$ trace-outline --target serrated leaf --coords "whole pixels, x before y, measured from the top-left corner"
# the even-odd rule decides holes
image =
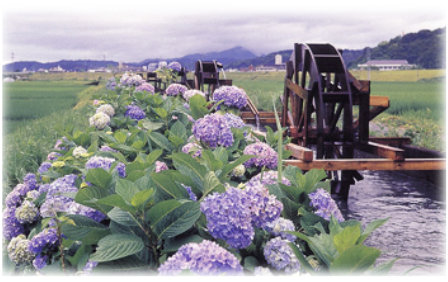
[[[203,188],[204,175],[206,174],[207,170],[204,166],[199,163],[199,162],[189,155],[184,153],[173,153],[171,157],[172,157],[174,167],[181,173],[185,175],[190,176],[197,186]]]
[[[337,257],[334,260],[331,264],[329,268],[330,272],[357,273],[362,272],[373,266],[376,260],[380,256],[381,252],[377,249],[372,247],[368,247],[363,245],[356,245],[347,249]]]
[[[155,149],[157,150],[154,150],[147,156],[146,161],[149,165],[151,165],[163,154],[163,150],[159,149]]]
[[[127,134],[121,131],[117,131],[114,133],[114,137],[119,143],[123,144],[125,143],[127,138]]]
[[[62,225],[62,232],[67,238],[72,240],[81,241],[85,244],[95,244],[103,237],[110,233],[109,229],[105,226],[89,218],[79,215],[65,215],[73,220],[71,222],[67,222]]]
[[[382,219],[376,220],[368,224],[362,233],[358,241],[358,245],[359,244],[363,243],[372,232],[381,226],[389,220],[389,218],[384,218],[386,219]]]
[[[167,200],[158,203],[148,211],[147,218],[153,231],[159,238],[164,239],[176,236],[186,231],[192,227],[201,214],[199,202],[184,200]]]
[[[76,202],[84,205],[98,210],[104,213],[106,213],[111,210],[111,207],[97,203],[98,199],[104,198],[105,197],[109,195],[109,192],[105,189],[93,186],[83,188],[78,191],[75,197]]]
[[[128,212],[116,207],[115,207],[107,213],[108,217],[112,220],[120,224],[127,226],[137,226],[137,224],[131,214]]]
[[[117,207],[125,211],[133,212],[135,211],[133,207],[127,204],[121,196],[117,194],[113,194],[106,197],[100,199],[96,202],[99,204],[105,205],[113,207]]]
[[[146,203],[151,197],[154,193],[154,189],[151,188],[146,190],[140,191],[134,195],[131,201],[131,204],[135,207],[139,208],[145,205]]]
[[[119,179],[116,184],[115,188],[115,192],[123,198],[127,203],[131,203],[131,201],[134,195],[140,191],[136,185],[132,182],[124,179]]]
[[[202,198],[203,197],[204,197],[210,193],[215,192],[225,192],[225,188],[223,184],[218,179],[213,171],[209,171],[205,176],[204,183],[204,190]]]
[[[184,198],[188,196],[188,194],[184,188],[178,187],[175,182],[170,171],[169,170],[165,170],[158,173],[151,173],[151,180],[156,186],[160,194],[164,195],[164,198],[168,197],[176,199],[179,198]]]
[[[300,250],[295,244],[291,242],[291,243],[288,244],[293,251],[295,255],[299,261],[301,266],[309,273],[313,273],[315,272],[313,268],[309,263]]]
[[[95,253],[91,255],[90,260],[98,262],[114,261],[115,260],[129,256],[130,256],[139,252],[144,248],[144,244],[141,238],[131,234],[122,234],[118,233],[109,235],[103,238],[98,242],[98,246]]]
[[[203,241],[205,239],[200,236],[195,234],[182,238],[177,238],[177,237],[165,240],[163,251],[165,253],[175,252],[182,246],[188,243],[199,243]]]
[[[154,131],[159,129],[163,127],[164,123],[160,122],[155,122],[148,120],[144,120],[139,122],[139,124],[145,129],[150,131]]]
[[[89,169],[86,175],[86,181],[91,183],[96,186],[103,188],[107,188],[111,182],[112,178],[111,174],[101,168],[92,168],[94,169]]]
[[[361,234],[361,230],[359,225],[355,226],[350,226],[346,227],[339,233],[334,235],[333,240],[335,246],[337,250],[340,254],[344,252],[347,249],[355,245],[357,241]]]
[[[171,143],[169,141],[165,136],[158,132],[152,132],[148,134],[148,135],[151,141],[153,142],[159,147],[165,150],[170,151],[171,151],[172,147]]]
[[[182,138],[186,136],[186,130],[185,125],[181,122],[179,121],[177,121],[171,126],[170,131],[171,133],[178,137]]]

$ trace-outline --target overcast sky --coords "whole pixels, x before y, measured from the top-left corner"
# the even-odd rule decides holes
[[[45,62],[66,59],[103,59],[128,62],[137,62],[149,58],[170,58],[198,52],[220,51],[237,46],[243,46],[258,55],[285,49],[291,49],[294,42],[329,42],[340,48],[358,49],[368,46],[374,47],[381,41],[388,40],[403,33],[415,32],[421,29],[433,29],[446,26],[446,4],[442,1],[427,0],[423,1],[356,1],[286,1],[282,0],[262,1],[225,0],[196,2],[191,0],[179,1],[140,1],[99,2],[79,0],[70,5],[71,1],[58,1],[66,4],[50,1],[39,1],[29,2],[21,0],[3,4],[3,62],[9,62],[13,51],[15,61],[34,60]],[[316,5],[305,5],[310,2]]]

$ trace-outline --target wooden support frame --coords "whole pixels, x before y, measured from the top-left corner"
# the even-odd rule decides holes
[[[356,145],[357,149],[382,157],[390,159],[397,161],[401,161],[404,160],[404,150],[399,148],[392,147],[390,146],[368,141],[370,142],[364,143],[356,143]]]
[[[290,151],[292,156],[297,159],[302,161],[307,162],[313,161],[313,152],[311,149],[297,145],[297,144],[290,143],[286,145],[285,144],[285,149]]]
[[[303,170],[322,169],[329,171],[346,170],[370,170],[374,171],[381,170],[388,170],[392,171],[401,170],[446,170],[446,159],[442,158],[410,158],[403,161],[396,161],[389,159],[372,159],[366,158],[364,159],[334,159],[314,160],[310,162],[306,162],[301,160],[285,160],[282,162],[286,165],[290,165],[298,167]]]

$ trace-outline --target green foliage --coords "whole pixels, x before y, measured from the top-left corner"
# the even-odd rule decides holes
[[[130,234],[112,234],[104,237],[98,242],[98,246],[95,253],[94,253],[89,257],[93,261],[102,262],[111,261],[126,257],[135,254],[139,252],[144,248],[144,244],[142,240],[137,236]]]

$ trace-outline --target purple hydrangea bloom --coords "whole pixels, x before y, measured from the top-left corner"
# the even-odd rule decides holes
[[[20,204],[22,200],[22,196],[21,195],[17,189],[14,189],[6,196],[5,201],[6,206],[11,208],[16,207]],[[20,184],[18,185],[22,185],[24,184]]]
[[[181,151],[187,154],[192,153],[194,153],[191,155],[195,158],[200,157],[202,154],[202,147],[196,143],[192,142],[190,142],[188,143],[182,147]]]
[[[250,159],[243,164],[247,167],[266,167],[270,169],[274,169],[277,167],[278,157],[277,152],[271,148],[268,144],[261,142],[257,142],[246,146],[243,152],[246,155],[256,155],[256,157]]]
[[[40,186],[38,191],[40,192],[38,193],[47,193],[50,187],[50,184],[43,184],[41,185]]]
[[[116,165],[115,169],[118,173],[119,176],[123,178],[126,177],[126,167],[124,163],[120,162]]]
[[[192,190],[190,186],[187,186],[183,184],[180,185],[188,192],[190,199],[190,200],[195,201],[197,201],[197,197]]]
[[[90,259],[83,268],[82,271],[85,274],[87,274],[93,271],[93,269],[97,267],[98,263],[99,262],[94,261],[90,261]]]
[[[222,239],[228,243],[233,248],[239,249],[248,247],[251,243],[254,237],[254,229],[251,223],[252,215],[250,208],[251,200],[243,190],[232,187],[229,187],[225,193],[214,193],[206,197],[202,202],[200,206],[201,210],[205,215],[207,219],[207,225],[208,231],[215,239]]]
[[[165,162],[157,161],[155,163],[155,171],[156,173],[166,170],[168,170],[168,167],[166,163]]]
[[[130,119],[140,120],[146,117],[146,115],[144,111],[139,107],[136,105],[129,105],[125,113],[125,116],[132,118]]]
[[[42,217],[54,217],[56,216],[58,212],[68,212],[70,206],[72,202],[72,199],[62,196],[56,196],[52,197],[48,197],[45,201],[40,207],[40,213]]]
[[[155,90],[154,86],[152,84],[145,82],[135,88],[135,92],[144,92],[144,91],[149,93],[154,94]]]
[[[32,190],[36,189],[37,182],[36,175],[32,173],[29,173],[25,175],[23,179],[24,184],[27,185],[30,190]]]
[[[344,221],[344,218],[337,205],[335,201],[331,197],[330,193],[326,191],[326,190],[322,188],[318,188],[317,190],[307,195],[311,200],[310,204],[315,210],[315,214],[327,220],[330,220],[332,215],[340,222]]]
[[[244,90],[235,86],[221,86],[220,88],[216,89],[213,93],[213,101],[219,102],[219,101],[223,100],[223,105],[230,107],[235,107],[239,109],[240,109],[244,108],[247,104],[247,95]]]
[[[280,237],[276,237],[267,242],[264,248],[264,256],[269,265],[273,266],[277,270],[281,270],[290,273],[295,272],[299,270],[300,266],[299,262],[293,251],[289,245],[289,241],[281,239]]]
[[[52,160],[56,160],[59,156],[63,156],[59,153],[55,152],[50,152],[47,156],[47,160],[54,161]]]
[[[115,161],[115,159],[106,157],[92,156],[87,162],[85,166],[86,169],[101,168],[105,170],[109,170],[111,166]]]
[[[15,214],[16,208],[7,207],[7,208],[3,210],[3,236],[4,236],[6,240],[10,240],[20,234],[24,233],[24,228],[20,223],[15,216]]]
[[[34,236],[31,240],[29,246],[29,250],[34,253],[36,254],[40,254],[45,248],[49,249],[56,248],[59,241],[58,233],[56,228],[47,228],[42,231]]]
[[[33,222],[37,219],[39,215],[39,211],[32,201],[25,200],[22,204],[22,205],[15,209],[15,216],[18,221],[22,224],[32,223]]]
[[[42,174],[48,171],[49,169],[52,165],[50,162],[43,162],[38,169],[38,173],[41,174]]]
[[[295,231],[295,227],[292,221],[291,220],[280,217],[274,221],[270,223],[266,224],[265,229],[275,236],[279,236],[283,239],[293,242],[296,240],[296,236],[295,236],[284,231]]]
[[[198,95],[205,97],[206,96],[205,93],[199,90],[195,89],[190,89],[192,90],[186,90],[183,94],[183,98],[187,101],[189,101],[193,96]],[[187,103],[185,103],[184,106],[188,106],[187,110],[188,108],[189,110],[189,104]]]
[[[231,253],[214,242],[205,240],[200,243],[191,243],[184,245],[172,256],[165,261],[158,269],[159,273],[163,275],[172,275],[179,274],[183,271],[188,270],[194,273],[203,275],[224,274],[240,274],[243,270],[237,258]]]
[[[126,73],[122,75],[122,76],[120,79],[120,85],[126,87],[138,86],[145,82],[145,80],[139,75],[137,75]]]
[[[233,145],[234,140],[233,135],[231,129],[227,123],[225,117],[217,113],[212,114],[208,114],[202,118],[198,119],[193,125],[193,133],[196,139],[212,148],[216,148],[218,146],[228,147]]]
[[[111,90],[115,90],[117,86],[117,83],[115,77],[111,77],[106,83],[106,89]]]
[[[39,255],[33,260],[33,265],[36,270],[41,270],[43,268],[47,265],[47,256],[43,256]]]
[[[180,70],[181,72],[181,64],[178,62],[174,61],[170,63],[169,63],[167,67],[172,70],[175,71],[179,72]]]
[[[79,204],[73,201],[68,205],[67,209],[67,213],[71,214],[75,214],[84,216],[94,220],[98,222],[100,222],[106,218],[106,216],[101,212],[92,208]]]
[[[101,146],[100,151],[105,152],[118,152],[118,151],[106,145],[102,145],[104,146]]]
[[[245,192],[250,202],[250,206],[252,222],[256,227],[262,228],[266,226],[266,224],[270,223],[277,219],[280,215],[283,209],[283,204],[273,195],[271,195],[266,187],[259,185],[261,186],[253,186],[246,188]]]
[[[278,177],[278,173],[279,172],[270,170],[271,171],[263,171],[253,177],[246,183],[246,187],[249,187],[263,185],[269,185],[276,184],[277,182]],[[291,185],[290,181],[287,178],[283,177],[281,182],[282,184],[290,186]]]
[[[225,113],[224,116],[230,128],[242,128],[246,126],[246,125],[242,119],[238,116],[231,113]]]
[[[172,96],[183,95],[186,90],[187,92],[187,87],[183,85],[175,83],[172,84],[171,84],[166,88],[165,92],[168,96]]]

